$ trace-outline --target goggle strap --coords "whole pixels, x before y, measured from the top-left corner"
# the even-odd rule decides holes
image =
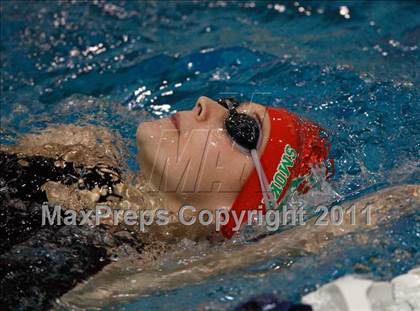
[[[276,203],[273,194],[270,190],[267,178],[265,174],[261,163],[257,153],[256,149],[252,149],[251,152],[251,156],[255,166],[259,180],[263,196],[264,201],[266,208],[267,211],[276,207]]]

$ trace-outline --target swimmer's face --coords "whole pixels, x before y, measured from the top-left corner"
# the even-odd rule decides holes
[[[250,154],[234,143],[224,128],[224,121],[228,113],[227,109],[208,97],[200,97],[192,110],[179,112],[168,118],[150,122],[144,122],[139,125],[136,136],[139,149],[138,159],[143,176],[162,192],[166,194],[174,208],[187,204],[197,207],[197,209],[208,208],[213,210],[222,207],[230,207],[254,167]],[[240,106],[237,110],[248,114],[256,119],[261,126],[260,135],[260,142],[257,150],[260,156],[264,149],[268,139],[270,128],[269,117],[265,117],[266,107],[253,103],[247,103]]]

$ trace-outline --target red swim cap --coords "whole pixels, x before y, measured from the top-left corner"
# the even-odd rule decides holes
[[[327,140],[321,136],[321,128],[315,124],[281,108],[267,108],[268,117],[270,118],[271,128],[269,138],[260,160],[264,171],[268,179],[271,191],[275,198],[277,207],[282,204],[288,191],[292,192],[296,190],[301,193],[308,191],[309,187],[307,180],[310,175],[312,166],[323,162],[327,160],[329,151],[329,146]],[[229,218],[227,224],[222,227],[222,232],[225,237],[230,238],[234,233],[235,222],[231,214],[236,213],[238,220],[240,215],[241,211],[245,211],[242,223],[247,221],[247,211],[256,210],[261,210],[266,213],[265,205],[261,204],[263,195],[260,186],[259,178],[255,167],[235,200],[229,212]]]

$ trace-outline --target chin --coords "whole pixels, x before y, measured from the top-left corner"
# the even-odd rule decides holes
[[[158,125],[159,121],[150,121],[146,122],[143,122],[139,125],[137,129],[136,134],[137,146],[141,147],[151,142],[151,141],[159,139],[160,132],[160,128]]]
[[[159,132],[159,128],[154,125],[155,121],[151,121],[149,122],[142,122],[138,127],[136,132],[136,136],[137,148],[138,146],[140,152],[138,153],[141,154],[143,158],[144,156],[146,151],[156,144],[159,138],[160,133]]]
[[[161,131],[166,129],[169,130],[174,128],[169,118],[165,118],[157,120],[149,121],[148,121],[140,123],[137,129],[137,133],[136,134],[137,140],[147,138],[147,139],[151,138],[158,139]]]
[[[153,141],[153,132],[154,134],[153,127],[153,122],[142,122],[138,127],[136,133],[136,139],[138,151],[136,158],[141,170],[141,173],[147,181],[150,177],[149,173],[150,175],[149,169],[151,166],[150,162],[153,157],[154,151],[152,147],[156,145]]]

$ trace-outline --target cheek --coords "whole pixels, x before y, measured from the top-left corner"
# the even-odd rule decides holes
[[[139,148],[145,147],[149,144],[155,139],[159,136],[159,128],[160,127],[156,126],[155,122],[143,122],[138,126],[136,134],[136,138],[137,144]]]
[[[231,142],[224,132],[217,132],[212,134],[209,138],[205,154],[204,155],[202,163],[202,171],[200,181],[200,189],[203,191],[211,191],[211,185],[218,183],[219,191],[228,192],[239,192],[252,169],[252,162],[250,156],[239,151]]]

